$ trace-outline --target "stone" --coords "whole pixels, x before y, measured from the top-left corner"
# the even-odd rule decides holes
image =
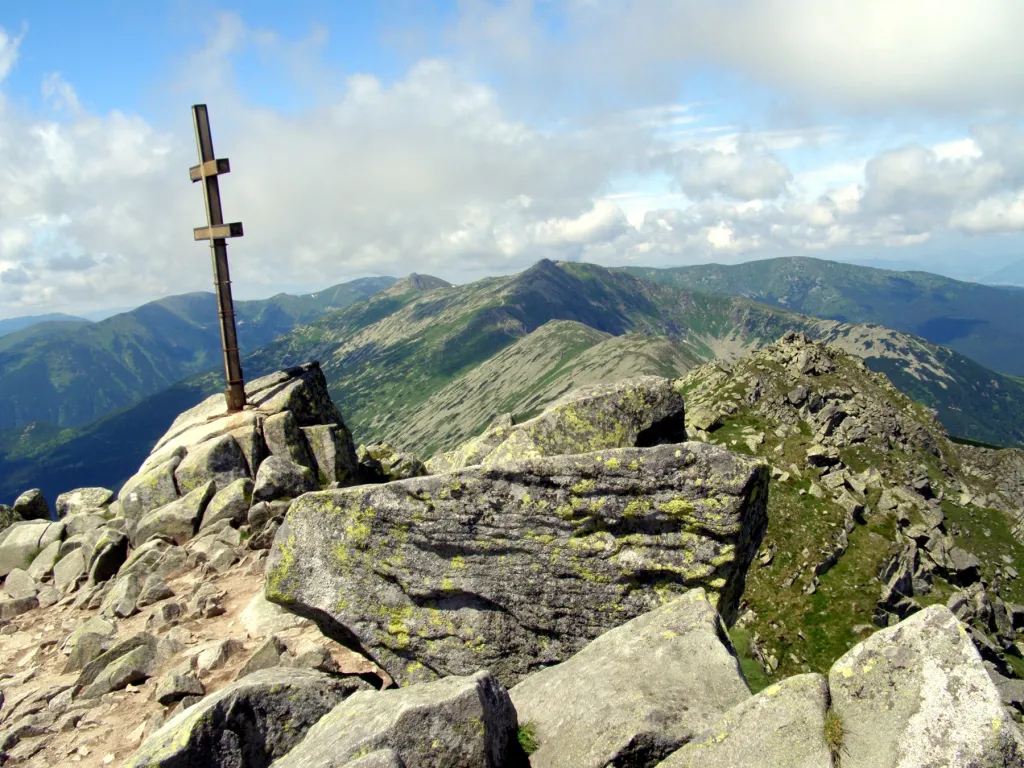
[[[324,633],[344,644],[354,636],[399,684],[446,675],[465,675],[485,667],[511,686],[528,670],[567,659],[600,634],[696,586],[707,587],[726,621],[734,620],[747,569],[766,530],[767,464],[703,442],[527,460],[493,468],[475,467],[441,475],[308,494],[294,501],[267,563],[266,595],[270,600],[316,619]]]
[[[290,503],[286,501],[278,501],[272,502],[262,501],[256,503],[248,510],[247,521],[250,530],[254,535],[260,533],[270,520],[276,518],[283,518],[287,513]]]
[[[62,596],[52,585],[43,585],[39,590],[37,596],[40,607],[47,608],[55,604],[61,600]]]
[[[835,663],[828,674],[832,706],[842,723],[845,736],[842,752],[842,768],[942,765],[1019,766],[1024,759],[1024,740],[1016,724],[1007,717],[998,691],[989,677],[978,653],[961,624],[947,608],[933,604],[892,628],[881,630],[851,649]]]
[[[236,680],[259,671],[280,666],[282,653],[286,651],[284,644],[276,635],[272,635],[259,645],[239,671]]]
[[[37,597],[33,595],[25,597],[0,600],[0,620],[4,621],[8,621],[32,610],[38,607],[39,603]]]
[[[137,601],[141,591],[141,577],[134,573],[129,573],[118,578],[104,598],[100,607],[100,615],[113,616],[120,618],[127,618],[135,614],[138,610]]]
[[[103,527],[107,524],[107,520],[102,514],[87,512],[80,512],[64,517],[62,520],[66,527],[66,534],[68,537],[79,536]]]
[[[262,435],[262,427],[263,419],[258,416],[256,422],[228,432],[237,442],[245,460],[250,478],[254,478],[258,470],[259,465],[268,453]]]
[[[276,538],[277,533],[282,521],[280,518],[274,518],[269,521],[262,530],[257,533],[250,538],[247,543],[247,548],[254,551],[265,550],[269,550]]]
[[[111,490],[99,487],[89,487],[76,489],[59,495],[56,500],[55,505],[58,518],[62,518],[83,512],[90,512],[101,509],[109,505],[114,499],[114,495]]]
[[[241,651],[243,647],[242,642],[235,638],[227,638],[215,642],[209,646],[199,651],[196,656],[195,667],[197,673],[201,676],[205,676],[209,673],[223,667],[233,656]]]
[[[116,575],[128,557],[129,539],[125,533],[112,529],[107,528],[103,531],[94,548],[89,569],[89,580],[92,584],[106,581]]]
[[[328,424],[301,427],[313,458],[319,484],[324,487],[334,483],[347,485],[356,483],[359,468],[350,432],[337,424]]]
[[[157,639],[148,633],[141,633],[133,636],[117,644],[84,667],[76,682],[76,699],[87,699],[96,698],[112,691],[120,690],[131,684],[137,684],[152,676],[155,670]]]
[[[185,675],[169,674],[160,680],[156,692],[156,699],[162,706],[168,706],[188,696],[204,696],[206,692],[205,687],[199,679],[192,675]]]
[[[52,576],[54,566],[58,560],[62,542],[60,541],[53,541],[34,558],[28,570],[28,574],[35,580],[39,582],[45,581]]]
[[[183,447],[159,464],[130,478],[120,490],[118,496],[124,516],[130,521],[137,521],[150,512],[171,503],[179,497],[175,476],[175,471],[186,453]]]
[[[484,465],[492,466],[513,460],[581,453],[598,450],[635,446],[646,447],[685,440],[684,407],[682,397],[674,388],[670,380],[651,376],[622,380],[614,384],[586,387],[575,390],[547,407],[539,416],[510,428],[508,437],[481,460]]]
[[[0,540],[0,577],[5,576],[16,568],[27,570],[36,556],[54,542],[63,539],[65,528],[62,523],[53,523],[46,521],[26,521],[14,523],[2,532]]]
[[[180,499],[146,514],[139,522],[135,534],[136,543],[143,543],[153,536],[158,535],[166,537],[181,545],[192,539],[195,534],[198,524],[209,501],[215,493],[215,482],[211,480],[196,488]]]
[[[34,579],[24,570],[20,569],[14,569],[9,573],[4,581],[3,589],[9,597],[16,599],[36,596],[38,592],[38,585]]]
[[[201,532],[224,519],[236,527],[244,523],[252,501],[253,481],[249,478],[242,478],[233,482],[215,494],[205,509],[200,527]]]
[[[260,671],[228,685],[178,713],[155,732],[124,762],[124,768],[170,768],[187,765],[201,765],[207,768],[246,768],[250,766],[267,766],[289,753],[303,738],[311,727],[345,698],[368,686],[361,681],[351,678],[338,679],[315,671],[279,668]]]
[[[980,577],[981,563],[975,555],[959,547],[953,547],[948,554],[948,565],[943,568],[952,582],[961,585],[968,585],[977,581]]]
[[[239,622],[250,637],[261,637],[294,629],[298,629],[311,626],[311,621],[288,611],[284,608],[267,600],[263,592],[259,592],[250,601],[239,617]]]
[[[289,411],[284,411],[267,418],[263,425],[263,434],[265,443],[271,455],[290,460],[296,464],[312,469],[316,467],[303,433],[300,429],[293,414]]]
[[[286,498],[295,498],[305,493],[317,490],[317,482],[311,470],[287,459],[271,455],[261,464],[257,476],[253,493],[253,501],[258,502]]]
[[[468,466],[474,466],[480,464],[484,458],[506,439],[515,423],[513,415],[506,413],[494,419],[484,432],[453,451],[436,455],[424,463],[428,474],[437,474]],[[375,475],[380,471],[375,467],[371,474]]]
[[[425,464],[410,452],[397,450],[389,444],[384,442],[379,442],[367,446],[361,445],[355,453],[365,480],[375,482],[388,482],[396,480],[422,476],[428,474]]]
[[[236,480],[248,477],[248,467],[239,445],[231,435],[225,434],[191,447],[175,471],[175,478],[180,494],[186,495],[212,482],[215,492],[226,487]]]
[[[173,597],[174,593],[170,586],[159,576],[155,574],[150,574],[146,579],[140,590],[137,602],[138,609],[144,608],[166,599]]]
[[[2,534],[15,523],[22,522],[26,522],[11,507],[5,504],[0,504],[0,542],[2,542]]]
[[[406,766],[478,766],[482,768],[499,768],[512,765],[511,754],[516,741],[517,717],[507,692],[495,677],[485,671],[470,676],[453,677],[400,689],[358,692],[333,709],[313,726],[299,744],[275,764],[275,768],[333,768],[381,751],[397,754],[398,764]]]
[[[212,618],[225,612],[221,604],[225,594],[224,592],[211,583],[207,582],[200,585],[189,601],[189,615],[193,618]]]
[[[697,408],[686,413],[686,424],[696,429],[708,432],[710,432],[721,426],[722,420],[721,414],[708,408]]]
[[[829,701],[827,682],[823,676],[811,673],[790,677],[737,704],[704,734],[685,745],[659,764],[657,768],[732,768],[736,766],[757,766],[761,768],[824,768],[834,763],[825,739],[825,722]]]
[[[101,656],[107,649],[107,637],[94,633],[85,633],[80,636],[72,647],[63,667],[62,674],[66,674],[84,669],[87,665]]]
[[[290,380],[276,386],[268,387],[253,395],[249,400],[250,404],[270,415],[284,411],[291,411],[299,427],[320,424],[337,424],[344,429],[344,422],[331,399],[326,380],[318,362],[313,361],[306,364],[290,369],[284,373],[291,376]]]
[[[706,730],[726,712],[750,696],[734,651],[728,643],[724,624],[702,589],[697,589],[601,635],[566,662],[532,673],[509,691],[521,723],[533,723],[540,748],[529,757],[531,765],[541,768],[603,768],[608,765],[653,765]]]
[[[88,551],[82,548],[73,550],[59,560],[53,569],[54,585],[58,590],[67,591],[76,585],[79,579],[87,574],[87,563],[86,558]]]
[[[40,489],[31,489],[21,494],[15,501],[13,507],[14,512],[20,516],[23,520],[50,520],[50,512],[48,504]]]

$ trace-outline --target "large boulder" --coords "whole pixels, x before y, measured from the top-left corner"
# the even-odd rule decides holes
[[[481,442],[493,442],[495,432],[490,430],[483,437],[450,454],[433,459],[430,464],[431,471],[441,471],[467,466],[466,460],[492,466],[512,460],[580,453],[604,449],[634,446],[642,447],[685,441],[684,402],[668,378],[644,376],[609,384],[586,387],[574,390],[547,407],[541,415],[520,424],[500,427],[504,439],[487,452],[481,450]]]
[[[225,434],[190,448],[174,472],[179,493],[186,494],[212,481],[216,490],[223,489],[236,480],[248,477],[248,465],[239,445],[230,434]]]
[[[153,675],[156,667],[157,639],[146,632],[127,638],[84,666],[75,684],[76,698],[85,699],[96,698],[115,690],[120,690],[131,684],[140,683]]]
[[[36,556],[54,542],[63,539],[65,528],[63,523],[33,520],[31,521],[17,522],[0,532],[0,577],[5,576],[16,568],[27,570]]]
[[[208,503],[215,493],[215,482],[210,480],[203,485],[193,490],[185,496],[145,515],[139,522],[135,532],[135,543],[143,543],[155,535],[166,536],[181,545],[192,539]]]
[[[528,460],[492,468],[474,467],[442,475],[307,494],[293,502],[268,560],[266,595],[271,600],[318,621],[327,635],[368,652],[399,684],[488,668],[509,686],[535,667],[564,661],[602,633],[694,587],[705,586],[728,622],[733,619],[749,564],[765,532],[768,472],[765,464],[709,444],[689,443]]]
[[[241,478],[222,489],[211,499],[204,512],[200,529],[205,529],[222,520],[226,520],[232,525],[236,527],[244,523],[251,504],[254,485],[252,480],[248,478]]]
[[[702,733],[730,709],[751,696],[727,636],[722,621],[703,590],[697,589],[603,634],[569,660],[531,674],[509,691],[521,723],[531,723],[540,746],[529,761],[534,768],[603,768],[608,765],[652,765]]]
[[[99,487],[89,487],[76,489],[59,495],[56,500],[55,505],[58,518],[85,512],[96,512],[101,511],[108,506],[114,499],[114,495],[111,490]]]
[[[357,461],[350,432],[342,425],[332,424],[301,427],[314,460],[319,483],[325,487],[334,483],[341,485],[353,484],[356,480],[358,471]]]
[[[272,455],[262,462],[255,481],[252,498],[254,502],[267,501],[284,498],[295,498],[309,492],[317,490],[318,484],[311,470],[286,458]]]
[[[359,692],[336,707],[311,728],[305,739],[285,757],[274,764],[276,768],[332,768],[343,765],[353,765],[361,758],[371,755],[385,756],[393,762],[375,763],[381,765],[493,768],[518,765],[514,751],[517,723],[516,712],[504,687],[488,672],[480,672],[472,676],[455,677],[395,690]]]
[[[828,672],[832,707],[843,726],[842,768],[926,767],[939,765],[1008,767],[1024,765],[1024,737],[1002,705],[1001,698],[967,632],[953,614],[944,606],[932,605],[893,627],[875,633],[841,657]]]
[[[176,768],[180,766],[203,766],[207,768],[264,768],[285,755],[304,737],[310,728],[348,696],[369,686],[356,678],[338,678],[312,670],[288,668],[276,668],[258,671],[228,685],[175,716],[145,741],[124,764],[125,768]]]
[[[299,427],[293,414],[288,410],[269,417],[264,421],[263,428],[264,441],[271,455],[286,458],[301,466],[310,467],[315,466],[312,458],[303,432]]]
[[[179,497],[175,475],[175,471],[185,454],[186,449],[182,448],[170,455],[165,461],[135,475],[126,482],[120,490],[118,496],[124,516],[132,521],[137,521],[148,512],[171,503]]]
[[[740,766],[764,768],[829,768],[833,765],[832,754],[825,735],[829,698],[827,683],[822,675],[810,673],[788,678],[739,703],[701,736],[688,743],[659,764],[657,768],[734,768]]]
[[[49,506],[40,489],[31,489],[23,493],[15,500],[13,508],[16,513],[24,520],[50,520],[50,514]]]
[[[24,522],[24,518],[17,514],[13,508],[4,504],[0,504],[0,534],[16,522]]]

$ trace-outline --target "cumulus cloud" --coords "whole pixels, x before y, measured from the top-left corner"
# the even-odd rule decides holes
[[[556,34],[529,19],[529,2],[473,0],[455,24],[452,37],[484,61],[537,83],[542,72],[561,73],[554,85],[589,83],[597,93],[613,85],[625,93],[677,90],[679,70],[712,63],[728,74],[770,87],[799,100],[851,110],[889,111],[908,107],[959,113],[986,108],[1024,108],[1024,46],[1020,45],[1020,30],[1024,28],[1024,6],[1017,0],[856,0],[644,0],[562,0],[547,12],[560,18]]]
[[[249,26],[236,14],[222,15],[202,46],[184,60],[173,84],[180,103],[209,102],[217,155],[231,159],[232,173],[221,180],[226,219],[244,222],[246,235],[230,245],[232,276],[238,297],[264,296],[279,290],[311,290],[365,274],[433,273],[456,282],[521,269],[541,258],[658,264],[815,252],[844,247],[914,245],[946,230],[974,235],[1023,232],[1024,135],[1013,122],[980,122],[958,139],[933,145],[906,143],[857,160],[834,160],[848,138],[844,127],[807,125],[765,132],[706,122],[702,104],[664,101],[553,121],[530,121],[512,107],[506,93],[473,77],[461,63],[437,58],[418,60],[392,82],[352,73],[340,79],[318,59],[327,35],[321,29],[295,41]],[[36,114],[4,97],[2,77],[16,64],[21,40],[0,31],[0,147],[19,146],[0,163],[0,316],[48,310],[78,311],[133,303],[171,293],[210,289],[209,250],[192,240],[191,229],[205,223],[201,191],[185,177],[197,158],[189,113],[182,108],[166,126],[121,110],[95,114],[82,106],[71,80],[52,72],[40,84],[46,109]],[[234,61],[251,48],[311,89],[305,107],[282,112],[245,100],[235,82]],[[547,56],[528,4],[507,6],[505,16],[491,17],[489,5],[478,2],[460,34],[469,35],[486,21],[493,37],[518,24],[531,39],[503,43],[524,67]],[[830,147],[828,166],[793,171],[789,152]],[[711,17],[746,8],[755,14],[783,11],[773,0],[703,6]],[[622,11],[618,3],[591,2],[593,38]],[[669,9],[654,0],[672,24],[697,5],[683,1]],[[639,3],[634,21],[622,21],[624,36],[652,12]],[[650,192],[651,178],[665,182],[664,192]],[[622,179],[635,179],[637,190],[624,190]],[[837,66],[838,53],[821,66]]]

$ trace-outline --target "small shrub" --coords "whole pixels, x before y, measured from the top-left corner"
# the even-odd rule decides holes
[[[533,754],[539,747],[535,726],[532,722],[528,722],[519,726],[517,733],[518,741],[524,752],[528,755]]]
[[[845,733],[843,724],[838,714],[833,709],[829,709],[826,714],[825,719],[824,734],[826,743],[836,765],[839,766],[840,754],[842,750]]]

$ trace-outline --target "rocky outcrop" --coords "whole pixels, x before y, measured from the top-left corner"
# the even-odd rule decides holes
[[[540,416],[520,424],[513,424],[507,416],[483,434],[455,451],[432,458],[427,464],[429,472],[449,471],[473,464],[493,466],[509,461],[548,456],[583,453],[596,450],[632,446],[642,447],[685,441],[684,402],[670,380],[657,377],[639,377],[608,385],[582,388],[571,392],[546,408]]]
[[[363,648],[399,683],[471,673],[485,666],[510,686],[535,666],[564,660],[602,632],[658,606],[663,600],[699,585],[707,588],[728,620],[735,612],[746,571],[764,533],[768,474],[765,465],[705,444],[686,443],[535,459],[389,483],[308,494],[294,501],[275,541],[268,565],[267,598],[318,621],[327,634]]]
[[[49,506],[40,489],[31,489],[21,494],[14,502],[13,509],[23,520],[50,520],[50,515]],[[3,528],[2,523],[0,523],[0,528]]]
[[[532,723],[540,748],[530,756],[534,768],[603,768],[608,765],[653,765],[708,729],[726,712],[750,696],[722,621],[702,590],[696,590],[605,633],[565,662],[531,674],[509,691],[521,723]]]

